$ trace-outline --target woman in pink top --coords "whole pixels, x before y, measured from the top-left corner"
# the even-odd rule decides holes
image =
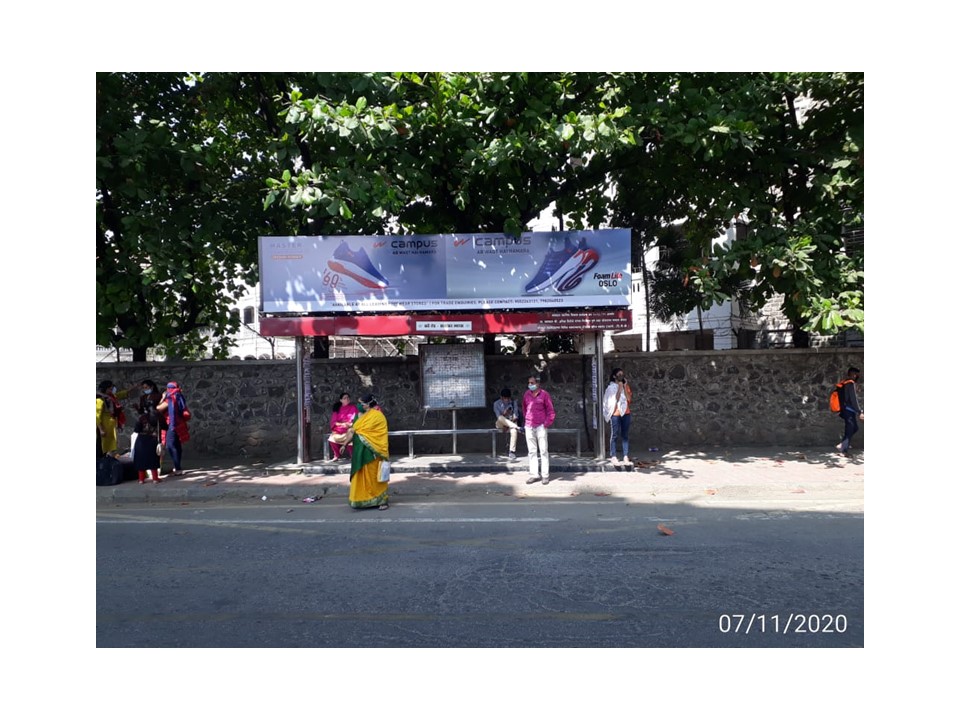
[[[334,460],[339,460],[344,449],[348,458],[352,458],[352,445],[348,433],[358,413],[356,406],[350,402],[350,394],[342,393],[338,402],[334,403],[330,422],[331,435],[328,437]]]

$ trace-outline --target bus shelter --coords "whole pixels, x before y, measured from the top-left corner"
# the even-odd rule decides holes
[[[605,445],[601,407],[603,368],[602,332],[630,329],[630,230],[603,230],[526,233],[522,235],[476,234],[386,236],[291,236],[259,238],[262,335],[295,337],[298,405],[298,463],[311,462],[311,386],[308,338],[335,336],[378,337],[414,336],[527,335],[574,333],[583,335],[582,352],[593,356],[593,410],[598,458],[602,458]],[[475,373],[464,367],[458,384],[445,386],[446,407],[455,411],[459,407],[477,407]]]

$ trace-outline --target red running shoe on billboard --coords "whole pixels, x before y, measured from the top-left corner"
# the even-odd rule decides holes
[[[342,241],[326,264],[334,271],[348,276],[356,280],[366,287],[373,289],[386,289],[389,285],[389,281],[374,267],[363,247],[355,251],[350,249],[346,241]]]
[[[552,243],[538,272],[525,288],[525,293],[538,293],[552,286],[559,292],[569,292],[578,286],[582,281],[583,276],[599,262],[600,254],[594,249],[587,246],[585,238],[581,238],[576,246],[568,238],[564,238],[563,248],[554,248]]]

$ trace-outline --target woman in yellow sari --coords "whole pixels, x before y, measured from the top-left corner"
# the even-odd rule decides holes
[[[378,507],[381,511],[388,509],[388,483],[380,481],[382,462],[389,459],[388,440],[388,425],[385,417],[373,396],[368,394],[360,398],[359,407],[362,414],[358,416],[348,434],[348,441],[353,440],[353,451],[351,467],[351,482],[349,496],[349,505],[354,508]]]

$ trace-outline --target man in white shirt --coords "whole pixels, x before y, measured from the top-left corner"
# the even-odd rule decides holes
[[[493,408],[496,419],[496,428],[502,430],[508,430],[510,435],[509,454],[509,460],[516,460],[516,448],[520,417],[516,404],[512,399],[512,394],[510,388],[505,388],[501,391],[500,398],[494,404]]]

